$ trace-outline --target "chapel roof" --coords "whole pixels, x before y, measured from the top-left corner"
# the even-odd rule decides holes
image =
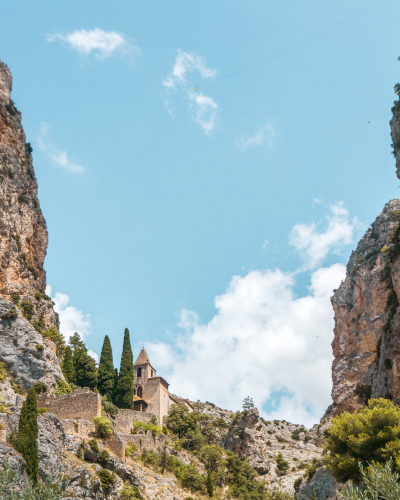
[[[144,347],[143,347],[139,354],[139,355],[134,365],[150,364],[150,362],[146,351]]]

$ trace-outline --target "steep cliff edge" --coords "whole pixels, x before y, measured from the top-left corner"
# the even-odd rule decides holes
[[[395,199],[386,204],[383,211],[368,230],[351,255],[347,268],[347,276],[333,296],[332,301],[335,314],[335,324],[333,345],[334,360],[332,369],[333,381],[332,397],[334,415],[344,411],[354,411],[364,404],[368,397],[387,397],[400,404],[400,313],[398,309],[400,293],[400,200]]]
[[[12,76],[7,66],[0,61],[0,296],[8,299],[17,300],[29,301],[33,304],[33,310],[28,314],[31,321],[39,320],[41,315],[45,324],[57,324],[57,319],[50,303],[43,298],[46,285],[46,276],[43,265],[47,249],[48,239],[47,227],[37,197],[38,188],[32,162],[32,149],[25,136],[21,123],[21,114],[16,108],[10,97],[12,85]]]

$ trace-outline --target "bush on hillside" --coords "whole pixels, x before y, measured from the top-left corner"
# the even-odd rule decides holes
[[[339,482],[345,482],[351,479],[357,483],[363,478],[359,464],[366,468],[371,462],[382,463],[393,457],[396,469],[400,473],[400,408],[396,406],[388,399],[370,399],[367,406],[352,414],[345,412],[332,419],[332,426],[325,431],[325,442],[324,446],[325,454],[323,462],[327,470]]]
[[[96,435],[101,438],[108,437],[112,435],[113,431],[112,431],[110,422],[107,418],[103,417],[95,417],[94,420],[95,427],[96,431]]]

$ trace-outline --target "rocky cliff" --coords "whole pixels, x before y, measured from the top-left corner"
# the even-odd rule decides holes
[[[47,229],[37,196],[38,187],[32,162],[32,149],[25,136],[21,123],[21,114],[17,109],[10,96],[12,85],[11,73],[5,64],[0,61],[0,296],[17,301],[32,302],[33,309],[27,304],[29,318],[32,322],[36,320],[46,324],[57,324],[57,318],[49,301],[45,299],[46,276],[43,265],[47,249],[48,239]]]

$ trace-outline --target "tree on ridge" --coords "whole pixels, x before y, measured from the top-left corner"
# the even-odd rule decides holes
[[[129,333],[129,331],[126,327],[124,334],[123,348],[121,360],[120,370],[117,383],[115,403],[119,408],[129,409],[133,409],[134,384],[133,357],[131,347]]]
[[[111,403],[113,400],[114,385],[115,373],[113,363],[112,347],[108,336],[106,335],[104,339],[100,360],[98,371],[98,388],[101,395],[106,396]]]

